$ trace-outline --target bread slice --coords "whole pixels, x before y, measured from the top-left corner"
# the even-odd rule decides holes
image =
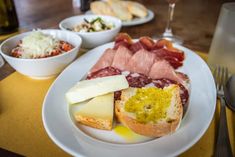
[[[129,11],[127,7],[127,5],[123,5],[123,3],[122,5],[123,1],[115,0],[108,0],[107,2],[112,9],[114,13],[116,16],[117,17],[122,20],[125,21],[132,20],[133,16],[132,15]]]
[[[79,109],[78,112],[75,113],[75,118],[77,121],[78,122],[91,127],[99,129],[107,130],[111,130],[112,128],[114,109],[114,94],[112,93],[110,94],[108,94],[96,97],[91,100],[86,104]]]
[[[148,14],[148,12],[145,6],[137,2],[129,1],[124,1],[122,2],[127,4],[127,9],[128,7],[129,12],[135,16],[142,18],[146,17]]]
[[[115,102],[115,113],[117,118],[121,123],[135,132],[142,135],[152,137],[160,137],[175,132],[179,126],[182,118],[183,110],[180,97],[180,89],[178,85],[171,85],[169,86],[164,88],[163,90],[168,90],[172,95],[171,94],[170,102],[167,108],[163,111],[166,115],[166,116],[156,120],[156,121],[139,122],[137,119],[136,113],[131,112],[127,112],[125,109],[126,102],[133,96],[136,95],[138,89],[136,88],[129,88],[125,90],[123,90],[121,96],[121,100]],[[141,111],[146,112],[144,109]],[[150,88],[155,88],[153,87],[147,87]],[[156,99],[158,99],[157,96]],[[166,104],[161,104],[164,105]]]
[[[107,2],[101,1],[94,1],[96,2],[92,2],[90,5],[91,10],[94,14],[103,15],[116,16],[112,9],[108,4]]]

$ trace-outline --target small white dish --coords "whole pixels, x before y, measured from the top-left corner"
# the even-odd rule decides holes
[[[31,77],[35,79],[43,79],[51,77],[57,75],[69,64],[76,58],[82,41],[80,37],[70,32],[59,30],[51,29],[47,29],[49,30],[41,30],[42,33],[49,34],[58,39],[61,40],[65,41],[73,45],[74,47],[73,49],[65,53],[55,56],[45,58],[35,59],[25,59],[13,57],[9,55],[9,54],[13,48],[15,48],[22,38],[30,34],[32,32],[26,32],[12,37],[4,41],[0,46],[0,53],[4,58],[15,70],[24,75]]]
[[[101,15],[82,15],[78,16],[75,16],[67,18],[62,21],[61,21],[59,25],[60,29],[69,31],[81,36],[82,40],[83,40],[82,47],[83,48],[93,48],[106,43],[112,41],[116,35],[117,35],[121,28],[122,24],[121,20],[118,19],[114,17]],[[108,30],[97,32],[80,32],[70,31],[71,29],[80,24],[85,21],[84,20],[84,19],[91,20],[97,18],[97,17],[101,17],[106,22],[114,24],[114,28]]]
[[[142,18],[135,18],[129,21],[122,21],[122,26],[134,26],[150,22],[154,17],[155,16],[153,11],[149,10],[148,11],[148,15],[146,17]],[[87,15],[94,15],[91,10],[90,10],[85,13]]]
[[[98,47],[88,52],[74,62],[61,73],[50,88],[44,100],[42,113],[43,123],[46,131],[51,139],[61,148],[65,151],[74,156],[86,156],[95,157],[99,156],[106,157],[113,157],[128,156],[143,157],[141,156],[152,157],[161,156],[168,157],[177,156],[191,147],[201,138],[209,126],[214,114],[216,103],[216,90],[213,77],[210,70],[205,62],[197,55],[192,51],[182,46],[174,45],[175,47],[184,51],[186,56],[183,66],[179,70],[185,73],[189,76],[191,84],[191,91],[188,109],[182,121],[180,128],[173,134],[158,138],[145,142],[130,144],[119,144],[121,143],[113,131],[101,131],[97,129],[93,129],[83,126],[75,124],[70,114],[69,107],[65,99],[65,93],[76,83],[83,78],[107,48],[112,48],[114,43],[109,43]]]

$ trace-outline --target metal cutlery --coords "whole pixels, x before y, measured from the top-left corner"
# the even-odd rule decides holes
[[[225,97],[227,104],[226,102],[227,107],[229,107],[234,113],[235,111],[235,75],[232,75],[229,79],[226,84],[226,87],[224,93],[225,91]]]
[[[217,66],[214,71],[214,78],[216,83],[217,97],[219,98],[220,102],[220,115],[218,133],[216,145],[215,152],[214,156],[217,157],[233,157],[233,156],[230,143],[228,131],[226,115],[226,105],[224,91],[225,85],[228,79],[228,69],[224,67],[218,66]]]

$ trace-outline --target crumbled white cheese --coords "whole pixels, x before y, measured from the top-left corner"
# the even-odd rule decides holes
[[[23,51],[21,58],[37,58],[42,57],[48,55],[50,55],[53,50],[59,46],[59,40],[54,38],[50,35],[43,34],[43,33],[39,31],[34,31],[36,32],[33,32],[29,35],[27,36],[22,39],[22,43],[20,45]]]
[[[93,27],[95,30],[96,31],[102,31],[102,26],[100,22],[96,21],[93,25]]]

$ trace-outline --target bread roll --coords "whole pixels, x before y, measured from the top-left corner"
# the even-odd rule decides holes
[[[91,10],[94,14],[103,15],[115,16],[114,12],[113,11],[110,6],[109,6],[107,2],[99,1],[94,1],[96,2],[92,2],[90,6]]]
[[[109,0],[107,1],[110,6],[111,7],[113,11],[116,16],[117,17],[122,20],[125,21],[131,20],[133,17],[131,13],[129,11],[127,7],[127,6],[122,4],[122,1],[116,0]]]
[[[128,1],[127,6],[128,9],[130,13],[134,15],[135,16],[142,18],[146,17],[148,13],[147,10],[145,6],[139,3],[131,1]]]

